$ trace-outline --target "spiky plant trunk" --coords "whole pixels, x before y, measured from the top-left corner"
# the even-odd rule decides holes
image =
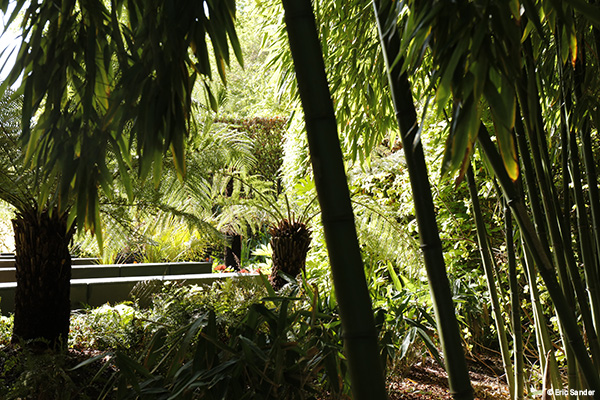
[[[272,253],[272,271],[269,279],[274,288],[277,290],[283,287],[287,282],[278,272],[282,272],[291,276],[296,277],[305,267],[306,258],[311,240],[310,231],[305,224],[297,221],[290,221],[286,219],[274,225],[270,229]]]
[[[16,281],[14,325],[12,341],[36,343],[56,349],[66,344],[69,330],[71,262],[68,246],[73,233],[67,229],[67,218],[65,214],[61,214],[56,211],[51,214],[46,211],[40,213],[18,214],[13,221],[16,250]]]
[[[230,242],[225,246],[224,259],[225,265],[232,267],[235,271],[240,270],[241,266],[241,252],[242,250],[241,235],[234,233],[228,233],[227,236]]]

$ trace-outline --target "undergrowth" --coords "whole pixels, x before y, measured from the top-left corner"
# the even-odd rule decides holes
[[[154,288],[155,292],[144,307],[137,301],[78,311],[72,314],[68,351],[58,355],[32,353],[10,345],[11,318],[3,317],[0,321],[0,338],[4,346],[0,348],[0,399],[79,399],[94,398],[117,399],[266,399],[349,398],[349,385],[342,339],[343,335],[335,298],[331,291],[321,292],[317,283],[303,277],[298,283],[294,279],[277,294],[267,282],[247,279],[230,280],[207,287],[169,284]],[[371,282],[380,337],[382,359],[395,374],[428,352],[436,355],[431,317],[418,295],[411,295],[391,269],[385,268],[376,275],[385,277],[389,284]]]

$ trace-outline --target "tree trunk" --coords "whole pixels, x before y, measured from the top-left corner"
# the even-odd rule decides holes
[[[279,224],[274,226],[270,229],[273,267],[269,279],[275,290],[281,289],[286,284],[286,280],[279,274],[280,271],[295,278],[305,267],[305,263],[311,240],[310,233],[305,224],[293,221],[283,220]]]
[[[383,369],[380,357],[374,318],[355,226],[353,213],[331,96],[329,90],[322,53],[310,0],[282,0],[285,12],[285,20],[305,121],[311,160],[320,207],[323,226],[343,331],[345,354],[348,360],[353,400],[382,400],[387,398]]]
[[[239,271],[241,268],[241,256],[242,248],[241,235],[230,229],[226,229],[228,230],[224,232],[227,237],[227,243],[224,250],[224,262],[226,266],[231,267],[236,271]],[[226,197],[232,197],[234,190],[234,180],[232,177],[227,183],[224,195]]]
[[[15,309],[12,342],[17,343],[22,341],[58,350],[61,345],[66,345],[69,330],[71,259],[68,248],[73,232],[67,230],[67,216],[59,214],[56,210],[50,215],[46,210],[40,214],[18,214],[13,221],[16,250],[16,274],[17,286],[15,294]]]

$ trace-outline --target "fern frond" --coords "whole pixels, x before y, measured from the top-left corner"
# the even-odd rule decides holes
[[[33,213],[37,209],[36,200],[39,184],[36,180],[36,172],[24,165],[24,156],[19,139],[21,132],[21,121],[22,97],[16,97],[8,90],[0,99],[0,198],[13,206],[21,213]]]
[[[183,178],[172,162],[165,160],[162,167],[160,179],[150,177],[146,180],[139,179],[137,174],[131,174],[132,202],[126,197],[126,188],[118,185],[122,180],[118,179],[123,170],[115,168],[115,180],[117,188],[110,198],[102,198],[102,210],[107,230],[111,237],[107,242],[107,255],[112,255],[124,248],[134,246],[149,248],[161,245],[155,239],[163,231],[168,231],[182,225],[200,241],[214,245],[223,244],[225,240],[224,234],[219,231],[220,227],[215,217],[214,200],[216,196],[215,183],[222,171],[228,171],[234,168],[245,169],[252,165],[253,160],[251,144],[246,137],[238,133],[207,128],[198,132],[190,142],[186,159],[186,173]],[[139,167],[135,159],[131,166],[132,171]]]
[[[417,276],[422,268],[422,262],[418,240],[410,234],[405,225],[399,223],[394,217],[394,212],[391,208],[379,204],[370,197],[363,195],[354,195],[352,199],[356,220],[357,230],[361,244],[372,254],[376,254],[381,259],[387,259],[403,271],[407,276]]]

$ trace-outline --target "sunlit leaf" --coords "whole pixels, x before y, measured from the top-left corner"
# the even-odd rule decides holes
[[[507,171],[512,180],[517,180],[519,173],[519,169],[514,138],[512,131],[515,122],[516,108],[516,98],[511,86],[502,78],[500,87],[500,91],[490,83],[485,88],[485,96],[490,108],[500,151]]]
[[[571,32],[569,36],[570,41],[570,45],[571,63],[574,69],[577,60],[578,48],[578,44],[575,32]]]
[[[519,0],[510,0],[509,4],[510,10],[513,16],[517,21],[520,20],[521,5]]]
[[[452,54],[452,57],[444,67],[443,74],[437,89],[436,96],[436,102],[439,109],[443,109],[450,96],[452,87],[452,80],[456,69],[465,49],[466,49],[467,43],[462,41]]]

